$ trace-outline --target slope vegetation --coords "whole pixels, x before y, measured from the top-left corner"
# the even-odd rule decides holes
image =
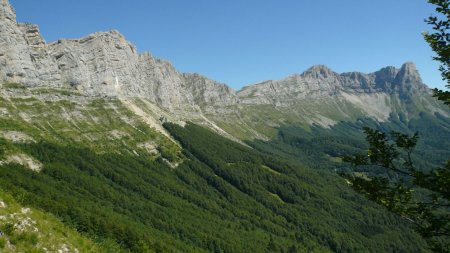
[[[118,152],[95,152],[90,146],[44,140],[33,142],[20,143],[2,139],[3,155],[11,151],[23,153],[39,161],[43,167],[39,173],[16,163],[3,163],[0,167],[0,184],[3,189],[27,206],[37,207],[56,216],[70,226],[104,243],[111,242],[123,251],[142,252],[283,252],[287,251],[344,252],[390,252],[420,252],[424,244],[401,219],[366,201],[347,188],[345,182],[329,172],[315,172],[296,163],[289,164],[231,141],[201,127],[191,124],[182,127],[166,123],[167,130],[180,142],[184,149],[183,162],[174,169],[160,157],[155,159],[150,155],[136,155],[125,151],[127,147],[115,147]]]
[[[0,190],[0,252],[31,252],[35,253],[48,252],[86,252],[90,253],[109,252],[113,252],[114,248],[112,243],[101,245],[97,244],[64,225],[52,215],[33,208],[25,207],[16,202],[12,196]]]

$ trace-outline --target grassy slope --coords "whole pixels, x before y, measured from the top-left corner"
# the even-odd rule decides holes
[[[155,158],[162,155],[175,162],[180,159],[179,154],[180,148],[167,138],[149,127],[137,116],[124,107],[118,99],[88,99],[65,90],[16,88],[18,86],[6,86],[11,88],[4,87],[0,91],[0,128],[0,132],[17,131],[25,133],[36,141],[48,141],[53,143],[72,144],[88,147],[98,153],[113,152],[125,152],[129,154],[151,155]],[[153,147],[155,151],[150,153],[147,147]]]
[[[239,138],[245,140],[252,140],[256,138],[263,139],[271,139],[277,136],[279,127],[290,126],[294,126],[309,130],[313,124],[328,128],[342,121],[347,122],[352,122],[365,117],[369,114],[373,116],[382,114],[390,108],[392,116],[398,117],[401,113],[406,120],[421,120],[421,114],[428,113],[433,116],[436,110],[450,116],[450,109],[427,94],[423,94],[419,97],[414,96],[405,98],[399,98],[396,94],[386,95],[373,94],[361,98],[355,104],[341,97],[329,99],[304,99],[286,107],[284,106],[262,105],[239,105],[240,113],[231,113],[225,116],[221,115],[209,115],[222,128],[226,131]],[[381,121],[388,121],[384,117]],[[366,97],[368,101],[366,105],[365,101]],[[365,105],[365,109],[361,108]]]
[[[106,245],[101,246],[81,235],[79,233],[63,224],[51,214],[32,208],[27,208],[16,202],[12,196],[0,190],[0,230],[4,234],[0,238],[0,252],[34,252],[38,253],[50,251],[51,252],[56,252],[59,250],[67,249],[73,252],[76,250],[89,253],[110,252],[113,248],[107,248]]]

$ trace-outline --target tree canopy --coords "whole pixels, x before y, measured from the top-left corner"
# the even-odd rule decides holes
[[[431,33],[426,32],[423,34],[425,39],[436,54],[433,59],[441,63],[439,70],[441,71],[442,79],[448,83],[445,87],[450,88],[450,35],[449,31],[450,27],[450,0],[429,0],[428,2],[435,5],[436,15],[432,15],[425,20],[428,24],[432,26],[433,32]],[[442,101],[446,104],[450,106],[450,92],[437,89],[434,89],[434,93],[437,98]]]

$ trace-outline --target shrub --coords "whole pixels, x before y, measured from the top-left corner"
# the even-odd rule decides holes
[[[0,237],[0,249],[3,249],[6,245],[6,241],[5,237]]]
[[[16,245],[20,243],[23,243],[32,245],[36,245],[38,242],[38,237],[36,233],[28,232],[22,232],[20,233],[11,235],[10,240],[11,243]]]

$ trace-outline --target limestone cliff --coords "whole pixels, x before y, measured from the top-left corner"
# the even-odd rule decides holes
[[[0,13],[0,80],[4,82],[17,82],[28,86],[71,87],[88,96],[113,97],[143,97],[170,111],[174,111],[180,108],[187,109],[217,103],[229,103],[233,101],[234,93],[230,88],[198,75],[181,74],[167,61],[156,59],[148,53],[139,54],[136,48],[117,31],[103,32],[94,33],[84,38],[71,40],[62,39],[52,43],[47,44],[40,34],[38,26],[30,24],[20,24],[16,22],[15,12],[7,0],[1,0]]]

